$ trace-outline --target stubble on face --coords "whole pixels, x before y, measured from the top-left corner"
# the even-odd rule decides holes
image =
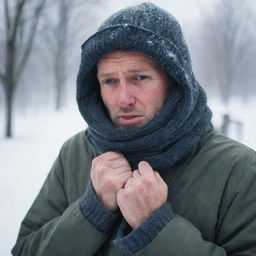
[[[125,51],[115,51],[117,52],[112,52],[102,57],[97,66],[97,76],[99,80],[101,91],[101,95],[104,103],[109,113],[111,119],[116,126],[121,128],[132,127],[139,127],[144,125],[154,118],[159,112],[164,104],[172,84],[169,78],[161,66],[155,62],[149,57],[139,52]]]

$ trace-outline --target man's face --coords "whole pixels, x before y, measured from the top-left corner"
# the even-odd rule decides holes
[[[103,56],[97,64],[97,75],[100,85],[101,95],[104,103],[109,112],[112,122],[118,127],[122,127],[143,126],[158,114],[164,103],[171,85],[170,80],[162,68],[150,58],[142,53],[131,51],[115,51]]]

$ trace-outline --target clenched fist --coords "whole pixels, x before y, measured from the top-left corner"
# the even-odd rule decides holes
[[[107,152],[93,159],[92,163],[91,176],[92,183],[97,196],[102,203],[107,209],[111,211],[115,211],[118,209],[117,198],[117,194],[119,190],[123,188],[128,178],[132,177],[132,171],[130,166],[123,154],[115,152]]]
[[[118,192],[117,197],[117,202],[123,216],[132,228],[134,229],[136,228],[157,209],[163,205],[167,200],[168,190],[168,186],[161,177],[158,172],[154,171],[150,165],[147,162],[143,161],[139,163],[138,170],[133,170],[133,176],[128,179],[124,187]]]

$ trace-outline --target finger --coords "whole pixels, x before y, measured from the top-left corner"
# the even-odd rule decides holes
[[[124,181],[125,182],[126,182],[128,178],[132,177],[132,172],[122,172],[117,175],[119,179]]]
[[[129,177],[131,178],[128,178],[124,186],[124,188],[126,188],[130,186],[131,186],[131,185],[133,181],[133,177]]]
[[[116,160],[122,158],[126,159],[125,158],[124,155],[118,152],[111,151],[107,151],[109,152],[106,152],[101,155],[100,154],[100,158],[104,159],[105,160]]]
[[[137,169],[133,171],[132,174],[134,179],[135,179],[141,176],[138,170],[139,169]]]
[[[126,159],[117,159],[113,160],[109,160],[112,162],[112,167],[113,169],[122,168],[126,168],[131,169],[130,165]]]
[[[164,181],[161,176],[157,171],[154,171],[154,174],[158,183],[160,183]]]
[[[112,152],[108,152],[93,159],[92,164],[92,166],[98,169],[100,168],[104,169],[108,168],[113,169],[123,168],[123,169],[132,171],[129,162],[122,156],[121,158],[121,156],[116,158],[115,155],[116,157],[118,153]]]
[[[125,173],[121,173],[116,175],[112,175],[107,178],[107,180],[110,180],[111,185],[112,183],[117,184],[117,187],[124,187],[125,184],[130,177],[132,177],[132,172],[127,172]]]
[[[132,176],[132,171],[130,166],[120,166],[122,167],[114,168],[112,169],[111,174],[115,175],[119,175],[127,173],[131,176]]]
[[[141,161],[138,165],[139,173],[143,176],[154,176],[154,171],[148,162],[144,161]]]

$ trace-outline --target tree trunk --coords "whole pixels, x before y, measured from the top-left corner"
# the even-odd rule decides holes
[[[24,22],[22,22],[25,17],[28,17],[26,12],[24,8],[30,1],[26,0],[22,0],[16,1],[14,5],[10,5],[14,7],[13,11],[11,11],[8,0],[4,0],[4,8],[3,12],[5,19],[5,47],[4,45],[5,58],[3,62],[4,66],[1,70],[3,70],[0,74],[5,93],[6,120],[5,135],[8,139],[12,137],[12,126],[13,104],[15,92],[17,86],[20,80],[20,78],[26,65],[31,52],[39,20],[40,15],[46,0],[42,0],[38,1],[33,11],[34,17],[27,19],[28,25],[29,23],[28,29],[29,33],[25,33],[24,41],[19,35],[24,31]],[[20,47],[20,45],[24,45],[24,47]]]
[[[13,97],[12,93],[7,93],[5,94],[6,108],[6,119],[5,136],[7,138],[11,138],[13,134],[12,131],[12,124],[13,108]]]
[[[65,52],[62,51],[64,50],[58,50],[58,55],[56,56],[59,56],[55,63],[55,75],[54,73],[55,79],[56,98],[56,103],[55,108],[57,111],[61,109],[64,106],[64,102],[66,93],[66,69],[67,71],[66,64],[66,59]]]
[[[56,85],[56,103],[55,107],[56,111],[59,111],[61,109],[63,104],[62,99],[62,94],[63,92],[61,87],[60,80],[59,82],[57,78]]]
[[[229,114],[224,114],[223,117],[222,126],[221,124],[220,132],[225,135],[227,136],[228,134],[228,132],[231,121]]]

